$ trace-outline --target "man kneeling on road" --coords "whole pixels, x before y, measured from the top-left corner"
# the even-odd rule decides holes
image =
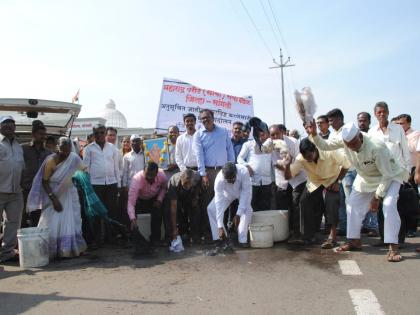
[[[223,220],[224,218],[224,213],[232,202],[237,198],[239,201],[239,206],[233,221],[238,233],[239,246],[245,248],[250,246],[247,241],[248,227],[252,217],[252,209],[251,204],[252,188],[250,176],[247,167],[240,165],[236,165],[232,162],[228,162],[223,167],[221,171],[217,174],[214,187],[215,195],[207,208],[212,234],[213,240],[224,240],[226,237],[226,232]]]
[[[137,228],[136,214],[141,213],[151,213],[151,242],[153,246],[160,246],[164,244],[161,241],[162,208],[162,204],[167,188],[167,180],[163,170],[159,169],[157,164],[153,162],[148,162],[144,171],[140,171],[132,178],[129,190],[127,210],[131,223],[131,229]]]
[[[361,132],[354,123],[349,123],[343,126],[342,133],[342,139],[330,139],[328,143],[316,134],[315,122],[306,125],[306,130],[317,147],[324,150],[335,150],[343,147],[347,158],[356,169],[357,173],[350,196],[347,203],[347,234],[348,242],[340,247],[338,251],[362,250],[362,246],[360,234],[363,219],[368,211],[377,212],[382,201],[385,220],[384,225],[384,242],[389,244],[389,250],[387,258],[388,262],[398,262],[403,259],[399,252],[398,237],[401,221],[397,209],[397,202],[401,184],[408,179],[408,172],[397,162],[383,142]]]
[[[184,249],[181,236],[191,238],[194,243],[200,242],[200,212],[199,201],[201,189],[201,177],[198,172],[186,168],[184,171],[174,174],[170,179],[168,185],[168,192],[165,200],[167,215],[171,221],[170,231],[172,238],[170,249],[170,251],[177,252],[183,251]]]

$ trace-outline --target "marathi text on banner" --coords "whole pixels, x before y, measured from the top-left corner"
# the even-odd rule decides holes
[[[251,96],[243,97],[233,96],[210,90],[202,89],[187,83],[177,80],[164,79],[162,89],[161,96],[157,118],[156,127],[158,133],[165,133],[168,127],[172,125],[177,125],[181,131],[184,131],[183,115],[187,113],[193,113],[198,117],[200,110],[206,108],[214,111],[215,123],[220,126],[230,130],[233,122],[240,121],[244,123],[248,121],[254,115],[253,108],[253,100]],[[201,124],[197,120],[197,128]]]

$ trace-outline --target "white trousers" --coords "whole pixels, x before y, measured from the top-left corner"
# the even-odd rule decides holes
[[[223,221],[224,217],[224,213],[232,202],[227,198],[222,200],[222,208],[226,210],[217,214],[214,197],[207,208],[208,215],[212,233],[213,240],[219,239],[218,230],[219,227],[223,227],[226,231]],[[238,227],[238,239],[239,243],[246,243],[247,241],[248,227],[251,221],[252,217],[252,209],[250,206],[243,214],[239,214],[240,218],[240,223]]]
[[[347,239],[360,239],[362,223],[366,214],[369,210],[369,206],[370,202],[374,196],[375,192],[359,192],[354,189],[353,188],[347,202]],[[383,200],[384,228],[384,243],[398,244],[398,237],[401,221],[397,209],[397,203],[399,195],[400,184],[396,181],[392,181]]]

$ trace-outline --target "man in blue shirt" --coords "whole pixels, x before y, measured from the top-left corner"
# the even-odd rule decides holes
[[[207,206],[214,196],[214,182],[217,174],[227,162],[235,162],[235,156],[231,140],[227,130],[214,124],[214,113],[208,109],[204,109],[200,111],[199,117],[203,126],[194,134],[193,143],[193,150],[197,158],[198,170],[201,177],[204,190],[203,195],[202,216],[203,220],[201,225],[204,233],[210,232],[207,213]]]

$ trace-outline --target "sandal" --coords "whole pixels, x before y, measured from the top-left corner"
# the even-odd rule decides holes
[[[337,252],[357,251],[362,251],[362,247],[359,247],[352,244],[354,243],[348,242],[347,242],[336,249]]]
[[[332,249],[336,247],[337,247],[338,243],[334,240],[330,239],[327,239],[321,246],[322,249]]]
[[[404,259],[403,258],[398,251],[389,250],[387,257],[388,262],[400,262]]]

